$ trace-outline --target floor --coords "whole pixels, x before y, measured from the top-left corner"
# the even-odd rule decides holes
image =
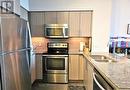
[[[32,90],[86,90],[83,84],[84,83],[78,82],[73,82],[66,84],[51,84],[39,82],[35,82],[32,87]]]

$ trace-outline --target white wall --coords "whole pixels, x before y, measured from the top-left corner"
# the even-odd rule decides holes
[[[108,52],[108,48],[107,46],[109,38],[110,25],[111,13],[111,0],[30,0],[29,5],[31,7],[29,7],[31,11],[48,11],[65,10],[93,10],[93,14],[92,31],[92,52],[101,52],[103,51]]]
[[[29,0],[20,0],[20,5],[26,9],[29,10]]]
[[[127,24],[130,24],[130,0],[113,0],[112,7],[113,8],[112,11],[111,28],[111,36],[129,36],[130,38],[130,35],[127,34]]]

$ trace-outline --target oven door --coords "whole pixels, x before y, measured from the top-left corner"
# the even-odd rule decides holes
[[[43,55],[43,72],[46,73],[68,73],[68,55]]]

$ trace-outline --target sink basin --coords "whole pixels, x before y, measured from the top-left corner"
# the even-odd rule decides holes
[[[116,62],[116,61],[109,59],[102,59],[104,60],[99,59],[95,59],[96,62]]]
[[[90,55],[91,58],[100,60],[101,58],[101,60],[108,59],[110,59],[108,57],[101,55]]]
[[[108,57],[101,55],[91,55],[89,56],[97,62],[117,62],[113,60]]]

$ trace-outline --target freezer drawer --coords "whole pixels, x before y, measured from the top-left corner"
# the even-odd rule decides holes
[[[4,55],[3,66],[2,65],[3,70],[4,70],[2,74],[3,74],[4,82],[3,86],[3,90],[31,90],[31,81],[29,71],[28,61],[26,60],[28,60],[28,56],[27,51],[20,51],[22,52],[17,52]]]

